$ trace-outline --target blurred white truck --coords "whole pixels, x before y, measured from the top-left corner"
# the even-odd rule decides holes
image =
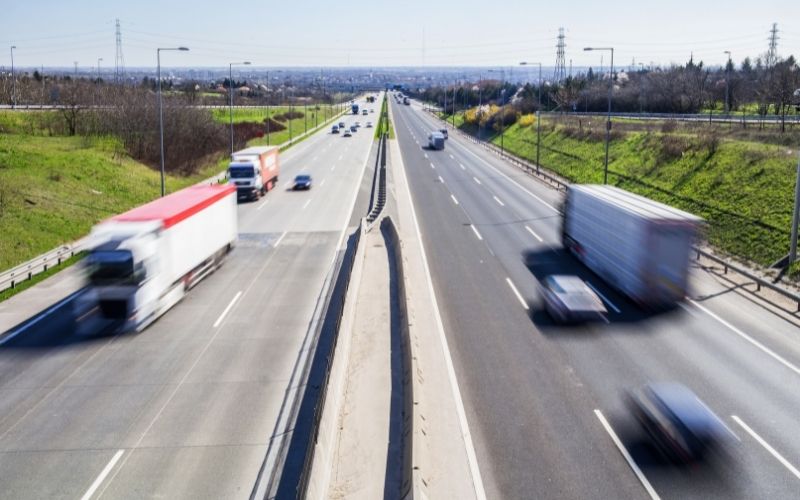
[[[666,307],[684,298],[688,291],[690,253],[703,219],[686,212],[612,186],[592,185],[572,185],[568,190],[563,209],[562,240],[565,248],[572,252],[575,256],[610,285],[632,299],[641,306],[652,309]]]
[[[178,302],[188,290],[218,267],[235,242],[237,235],[236,188],[226,185],[189,187],[116,216],[95,226],[91,233],[91,249],[84,263],[88,285],[87,299],[96,304],[102,317],[122,321],[122,330],[141,330]]]

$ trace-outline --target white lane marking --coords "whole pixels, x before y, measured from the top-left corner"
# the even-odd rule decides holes
[[[528,232],[536,238],[537,238],[539,242],[543,242],[543,239],[528,226],[526,224],[525,228]]]
[[[449,154],[449,157],[454,160],[455,159],[453,155],[451,154]]]
[[[799,368],[758,341],[749,335],[740,330],[705,307],[691,299],[686,299],[692,304],[710,316],[753,345],[797,374],[800,375],[800,368]],[[682,304],[678,304],[683,308],[689,310]]]
[[[336,167],[335,163],[331,168],[331,171],[334,171]]]
[[[796,477],[800,480],[800,471],[796,468],[768,443],[762,438],[736,415],[732,415],[731,418],[745,430],[749,434],[776,459]]]
[[[292,181],[290,180],[285,183],[283,187],[286,188],[288,188],[292,183]]]
[[[471,229],[472,229],[476,236],[479,240],[483,240],[482,236],[481,235],[475,227],[474,225],[470,224]]]
[[[114,455],[101,472],[89,488],[81,498],[81,500],[89,500],[94,494],[116,464],[123,454],[124,450],[120,448]]]
[[[440,176],[438,176],[439,181],[442,183],[444,183],[444,181],[442,177]]]
[[[424,153],[424,158],[428,159],[429,158],[427,153]]]
[[[506,277],[506,281],[512,290],[515,295],[518,299],[524,308],[524,309],[529,310],[529,307],[520,293],[513,283],[510,278]]]
[[[493,196],[494,200],[501,206],[505,206],[503,202],[496,196]]]
[[[473,176],[473,180],[479,185],[481,185],[482,184],[480,180]]]
[[[449,348],[431,276],[428,261],[410,189],[404,163],[403,168],[399,169],[404,180],[414,226],[417,240],[421,253],[428,289],[434,310],[438,334],[445,358],[445,364],[455,404],[462,436],[466,451],[474,488],[476,500],[486,500],[486,495],[470,431],[458,382],[456,377],[451,354]]]
[[[415,139],[416,144],[419,145],[419,141],[416,141]]]
[[[459,163],[459,165],[462,170],[466,170],[465,166],[463,164]]]
[[[518,183],[496,168],[488,162],[473,152],[466,148],[462,148],[467,152],[488,166],[493,170],[498,173],[505,178],[510,182],[523,191],[549,208],[554,212],[559,213],[559,210],[555,207],[551,205],[540,197],[536,195]]]
[[[432,163],[430,163],[431,168],[434,169],[435,169],[435,165]]]
[[[287,233],[285,230],[278,239],[273,246],[273,248],[279,247],[278,246]]]
[[[218,318],[213,325],[214,328],[217,328],[222,322],[228,313],[236,302],[242,295],[242,291],[238,291],[231,301]]]
[[[324,184],[326,180],[327,179],[323,179],[320,183],[319,187],[320,186],[321,188]]]
[[[451,194],[452,195],[450,195],[455,205],[459,205],[459,203],[455,196]]]
[[[265,206],[268,204],[269,200],[265,200],[264,202],[259,205],[256,209],[256,210],[260,210]]]
[[[342,160],[343,156],[344,155],[339,155],[341,156],[337,159]]]
[[[304,204],[302,207],[302,209],[304,209],[308,206],[311,201],[311,199],[308,199]]]
[[[590,288],[609,306],[617,313],[620,313],[620,309],[601,293],[597,288],[593,286],[590,282],[586,281],[586,285]]]
[[[659,496],[629,453],[599,409],[595,409],[594,412],[604,428],[611,438],[613,442],[624,458],[651,498],[655,500],[659,499]]]

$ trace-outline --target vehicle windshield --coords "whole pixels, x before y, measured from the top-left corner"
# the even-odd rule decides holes
[[[250,178],[254,177],[254,168],[251,166],[230,166],[229,169],[229,174],[230,178]]]
[[[94,285],[115,285],[136,284],[140,280],[141,276],[137,276],[136,270],[132,254],[129,250],[117,250],[107,251],[92,251],[87,258],[86,265],[87,263],[88,276],[90,283]]]
[[[295,178],[296,181],[300,182],[309,181],[310,179],[310,175],[297,175]]]

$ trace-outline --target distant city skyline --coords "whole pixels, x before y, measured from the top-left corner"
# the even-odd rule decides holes
[[[754,59],[766,52],[772,22],[778,23],[778,55],[800,55],[800,3],[787,1],[727,2],[723,7],[714,2],[681,0],[647,6],[628,0],[601,4],[582,0],[556,5],[510,0],[499,6],[468,0],[460,2],[411,0],[401,3],[379,3],[357,0],[345,3],[321,2],[227,5],[204,1],[156,2],[152,0],[125,2],[90,0],[76,3],[36,0],[5,5],[0,65],[10,67],[10,46],[16,46],[13,63],[21,68],[50,67],[72,68],[76,61],[81,69],[96,68],[100,58],[101,71],[110,72],[115,66],[115,19],[120,19],[126,67],[154,68],[156,47],[188,46],[189,52],[162,54],[162,66],[178,68],[224,67],[230,62],[249,60],[257,67],[282,67],[515,66],[521,61],[541,62],[548,69],[555,64],[558,27],[566,28],[566,65],[599,68],[602,55],[605,68],[609,65],[608,53],[582,51],[584,46],[613,46],[616,67],[683,64],[691,57],[714,67],[725,63],[728,50],[737,66],[747,56]]]

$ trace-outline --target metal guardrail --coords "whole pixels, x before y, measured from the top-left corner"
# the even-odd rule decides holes
[[[800,312],[800,294],[795,293],[778,286],[773,283],[755,275],[750,272],[727,261],[696,247],[693,248],[696,254],[696,259],[703,257],[713,261],[723,266],[723,274],[727,274],[729,269],[753,281],[756,286],[756,292],[761,291],[762,287],[770,290],[786,298],[795,302],[797,306],[797,311]]]
[[[81,239],[74,243],[62,245],[0,274],[0,291],[14,288],[22,282],[30,279],[34,276],[62,263],[64,261],[72,257],[86,248],[86,239]]]

